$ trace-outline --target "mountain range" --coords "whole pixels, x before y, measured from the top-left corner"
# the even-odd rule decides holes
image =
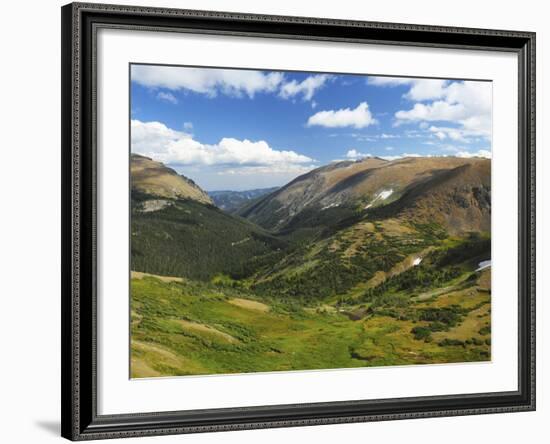
[[[247,193],[220,192],[209,195],[191,180],[158,162],[138,155],[132,155],[132,258],[134,270],[164,275],[179,275],[207,280],[219,274],[228,275],[235,279],[248,279],[249,285],[266,293],[313,298],[347,291],[384,273],[388,273],[412,254],[426,254],[436,243],[451,236],[465,238],[472,233],[487,233],[490,228],[491,202],[490,159],[449,157],[405,158],[392,161],[376,158],[331,163],[298,177],[283,187],[273,190],[253,190]],[[216,204],[231,207],[227,212]]]
[[[330,163],[300,176],[280,188],[242,192],[225,191],[206,193],[195,182],[153,159],[131,155],[131,375],[135,377],[298,370],[454,362],[477,362],[491,359],[491,163],[488,159],[448,157],[410,157],[391,161],[375,158]]]
[[[240,211],[240,215],[270,230],[281,231],[290,228],[317,225],[324,219],[323,212],[333,213],[331,219],[359,214],[372,218],[397,217],[420,221],[435,221],[453,233],[472,231],[487,231],[490,226],[490,160],[478,158],[465,159],[455,157],[411,158],[388,161],[377,158],[368,158],[358,161],[349,161],[334,163],[314,170],[297,178],[282,188]]]
[[[232,213],[238,212],[242,207],[263,196],[271,193],[277,190],[279,187],[274,187],[270,188],[256,189],[241,191],[232,191],[228,190],[214,191],[207,192],[217,207],[227,212]]]

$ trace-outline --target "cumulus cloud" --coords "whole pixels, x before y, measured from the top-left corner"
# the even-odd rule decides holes
[[[490,82],[468,81],[454,81],[439,79],[420,79],[389,77],[368,77],[368,84],[384,87],[393,87],[401,85],[406,85],[410,87],[403,97],[415,103],[412,108],[396,111],[396,126],[405,123],[419,123],[420,128],[430,131],[432,135],[440,140],[448,139],[466,141],[474,137],[491,138],[491,127],[492,87]],[[434,131],[426,122],[449,122],[455,124],[456,128],[446,126]]]
[[[413,79],[402,77],[391,77],[369,76],[367,79],[367,83],[371,85],[380,86],[391,86],[406,85],[410,84]]]
[[[436,137],[441,140],[449,139],[453,141],[458,141],[466,143],[472,142],[472,138],[475,138],[476,136],[480,136],[479,132],[475,130],[469,130],[464,128],[445,127],[435,126],[431,125],[433,126],[429,126],[428,131],[432,133]]]
[[[362,102],[354,109],[348,108],[336,110],[321,111],[309,117],[307,124],[309,126],[320,126],[332,128],[341,127],[353,127],[358,129],[363,128],[376,123],[376,120],[372,115],[369,109],[367,102]]]
[[[362,153],[355,149],[351,149],[349,150],[348,150],[345,157],[349,159],[358,159],[366,157],[372,157],[372,155],[367,153]]]
[[[395,116],[399,122],[452,122],[459,128],[445,128],[435,131],[437,137],[441,138],[450,137],[456,140],[474,137],[482,137],[489,140],[491,136],[492,86],[487,82],[479,82],[465,81],[450,83],[442,87],[442,92],[439,98],[427,103],[416,103],[411,109],[397,111]]]
[[[422,79],[414,78],[392,77],[368,77],[367,83],[371,85],[380,86],[386,86],[391,87],[403,85],[409,85],[410,87],[409,91],[404,96],[404,97],[414,101],[420,101],[436,99],[443,96],[445,88],[449,82],[449,81],[441,79]]]
[[[411,88],[405,96],[407,98],[414,101],[421,101],[437,99],[444,96],[446,87],[449,81],[437,79],[416,79],[411,82]]]
[[[380,156],[382,159],[390,161],[396,160],[408,157],[432,157],[432,155],[424,155],[416,153],[403,153],[403,154],[388,156]]]
[[[155,153],[161,153],[165,152],[167,147],[173,143],[186,139],[191,139],[191,135],[185,132],[174,130],[169,128],[161,122],[152,121],[150,122],[142,122],[138,120],[131,120],[131,134],[132,152],[146,155],[149,157],[155,157]]]
[[[273,92],[277,90],[285,77],[281,72],[265,73],[261,71],[245,70],[197,68],[169,66],[145,65],[133,65],[131,75],[133,81],[143,86],[154,88],[163,88],[171,90],[188,90],[214,97],[221,93],[231,96],[244,96],[253,97],[256,93],[265,92]]]
[[[491,151],[489,150],[481,149],[477,151],[472,152],[468,151],[462,151],[455,149],[450,148],[449,151],[453,151],[453,154],[448,155],[436,154],[438,155],[430,154],[408,153],[403,153],[398,155],[384,156],[378,156],[386,160],[391,161],[409,157],[449,157],[472,158],[477,157],[491,159]]]
[[[475,152],[461,151],[460,151],[456,153],[456,157],[468,158],[477,157],[486,158],[490,159],[492,156],[492,154],[490,150],[481,149]]]
[[[282,84],[279,94],[282,98],[286,99],[301,95],[304,101],[310,101],[313,97],[316,91],[324,86],[328,81],[333,79],[334,76],[323,74],[309,76],[301,82],[294,80]],[[316,105],[313,101],[312,105],[313,109]]]
[[[177,104],[178,100],[172,93],[160,91],[156,96],[156,98],[162,101],[165,101],[173,104]]]
[[[311,75],[300,82],[296,80],[286,81],[283,72],[267,72],[251,70],[201,68],[170,66],[144,65],[132,65],[132,81],[149,88],[161,88],[173,91],[186,90],[212,97],[222,94],[234,97],[247,97],[252,98],[258,93],[273,93],[284,99],[290,99],[302,96],[303,101],[311,101],[316,92],[336,76],[325,74]],[[169,92],[162,91],[157,94],[157,98],[172,103],[178,103],[177,98]],[[312,103],[312,108],[317,105]]]
[[[298,167],[308,167],[314,163],[313,159],[289,150],[275,150],[264,141],[239,140],[234,138],[223,138],[216,144],[211,145],[202,143],[196,140],[187,133],[173,130],[159,122],[144,122],[137,120],[131,120],[131,132],[132,152],[144,155],[164,163],[183,166],[188,165],[217,166],[224,165],[236,170],[241,167],[257,169],[249,171],[264,172],[270,171],[281,172],[292,172]]]
[[[465,110],[463,105],[457,103],[453,104],[443,101],[436,101],[430,104],[416,103],[412,109],[397,111],[395,115],[397,119],[402,120],[420,121],[424,120],[429,121],[455,121],[464,115]]]
[[[246,176],[269,175],[286,175],[290,174],[295,177],[306,173],[317,167],[315,164],[307,164],[303,165],[293,164],[274,164],[276,165],[262,166],[246,166],[238,168],[226,168],[215,173],[220,176],[233,176],[237,175],[241,176],[246,175]]]

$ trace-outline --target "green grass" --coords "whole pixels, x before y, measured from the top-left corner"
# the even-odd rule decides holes
[[[153,277],[147,277],[131,281],[132,299],[131,305],[132,377],[258,372],[455,362],[488,360],[490,352],[490,334],[486,320],[473,315],[475,310],[482,310],[490,301],[490,295],[485,294],[473,307],[464,296],[464,305],[455,305],[456,297],[446,306],[445,294],[430,302],[409,300],[404,305],[371,312],[357,320],[350,320],[350,311],[357,310],[360,306],[348,307],[347,311],[329,310],[320,306],[316,309],[305,309],[300,303],[288,303],[276,298],[263,298],[248,290],[233,285],[224,276],[210,283],[187,280],[167,283]],[[418,337],[414,332],[415,327],[427,328],[437,320],[447,322],[447,330]],[[253,300],[266,304],[270,310],[264,311],[235,305],[229,302],[235,298]],[[465,334],[460,329],[463,319],[468,318],[472,316],[471,331],[467,330],[468,343],[457,338]],[[470,290],[478,294],[474,281]],[[435,334],[439,335],[436,342],[431,336]]]
[[[160,211],[140,213],[138,203],[147,195],[134,195],[132,219],[132,270],[161,275],[183,277],[182,282],[166,282],[149,275],[131,282],[131,371],[133,377],[215,374],[481,361],[491,359],[490,269],[476,273],[477,263],[490,257],[490,239],[487,234],[474,233],[451,238],[443,228],[434,223],[415,223],[398,218],[378,219],[354,214],[332,226],[342,215],[326,210],[321,221],[306,213],[299,228],[288,233],[273,234],[239,217],[227,215],[214,207],[180,199]],[[420,257],[422,262],[413,267],[413,260]]]

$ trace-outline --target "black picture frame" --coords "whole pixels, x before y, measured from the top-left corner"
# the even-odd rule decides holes
[[[278,427],[526,411],[535,410],[535,33],[525,32],[295,17],[274,16],[80,3],[73,3],[62,7],[62,79],[62,414],[62,436],[71,440],[79,440]],[[519,70],[519,136],[518,141],[519,189],[519,269],[518,390],[507,392],[301,404],[101,416],[97,414],[96,347],[96,145],[95,41],[97,29],[101,27],[218,34],[363,43],[368,43],[511,52],[517,55]]]

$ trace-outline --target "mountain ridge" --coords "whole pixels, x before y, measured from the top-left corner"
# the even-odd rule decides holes
[[[182,175],[162,163],[138,154],[132,153],[130,158],[131,190],[142,192],[148,195],[156,196],[161,198],[176,199],[181,198],[194,200],[201,203],[213,205],[212,199],[192,180]]]
[[[348,217],[358,211],[377,213],[376,208],[387,206],[391,209],[403,211],[414,206],[412,201],[422,197],[424,203],[429,198],[427,186],[436,186],[445,175],[460,166],[476,166],[469,172],[465,169],[457,169],[454,174],[459,175],[468,175],[468,180],[455,179],[454,187],[439,188],[438,200],[446,201],[445,205],[437,205],[438,209],[444,213],[456,213],[457,216],[446,218],[438,217],[439,222],[446,225],[452,231],[468,230],[468,224],[457,224],[459,215],[467,215],[474,218],[471,225],[475,229],[481,228],[485,230],[490,222],[490,160],[478,158],[440,157],[408,157],[392,161],[370,158],[352,162],[346,161],[324,166],[298,177],[275,192],[260,199],[253,205],[245,207],[238,214],[272,231],[284,231],[301,220],[308,222],[313,217],[319,220],[319,212],[330,211],[330,222]],[[460,206],[465,202],[477,207],[478,211],[455,211],[454,205]],[[429,212],[424,204],[424,211],[416,215],[428,218],[437,216],[435,211]],[[477,194],[483,194],[485,203],[476,204],[477,199],[471,199]],[[444,194],[457,195],[454,203]],[[469,180],[477,186],[466,189]],[[400,200],[400,204],[388,205]]]
[[[207,192],[217,207],[230,213],[234,213],[240,211],[244,206],[248,205],[253,201],[265,195],[275,191],[280,187],[272,187],[268,188],[259,188],[241,191],[227,190],[216,190]]]

